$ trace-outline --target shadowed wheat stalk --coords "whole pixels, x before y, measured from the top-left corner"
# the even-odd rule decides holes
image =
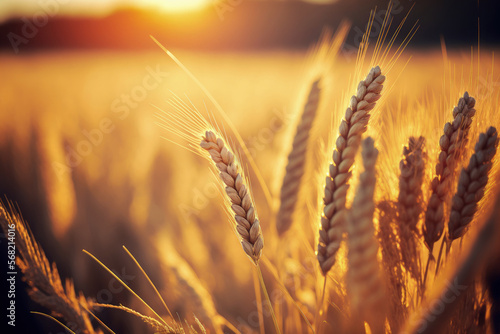
[[[241,174],[239,166],[232,151],[226,146],[222,138],[216,136],[214,132],[207,130],[201,142],[200,146],[209,153],[211,158],[219,172],[220,178],[225,185],[225,190],[227,198],[230,202],[230,206],[234,213],[234,218],[236,222],[236,230],[240,237],[241,244],[246,254],[257,264],[261,255],[264,243],[259,221],[256,214],[250,193]]]
[[[276,227],[279,235],[284,234],[290,227],[292,223],[292,218],[299,194],[299,189],[304,172],[309,135],[318,107],[320,95],[319,80],[316,80],[312,85],[309,94],[301,119],[297,127],[296,133],[293,140],[292,149],[288,156],[288,163],[286,167],[286,173],[282,185],[280,193],[280,205],[277,216]]]
[[[403,149],[403,158],[400,163],[399,191],[398,200],[398,212],[399,218],[398,223],[402,261],[404,266],[415,280],[420,283],[420,272],[417,237],[419,237],[418,224],[423,208],[423,201],[422,186],[425,170],[425,162],[426,156],[424,152],[425,139],[422,137],[416,138],[411,136],[408,146]]]
[[[468,289],[473,283],[475,278],[483,274],[486,267],[499,257],[500,251],[498,240],[500,236],[500,193],[496,192],[492,212],[482,226],[479,232],[469,246],[469,250],[463,253],[457,263],[457,267],[450,271],[445,279],[440,281],[435,290],[424,303],[420,304],[420,310],[410,318],[403,333],[412,333],[431,334],[444,332],[450,325],[450,317],[453,315],[454,311],[467,296]],[[436,309],[441,311],[436,315]],[[489,257],[493,254],[493,258]]]
[[[76,294],[72,280],[67,279],[63,285],[55,264],[50,264],[43,250],[34,239],[25,222],[19,213],[14,210],[12,204],[9,203],[10,210],[8,210],[4,204],[0,202],[0,225],[7,236],[9,227],[14,227],[16,234],[15,245],[16,243],[16,264],[22,272],[24,276],[23,278],[28,285],[28,293],[32,300],[44,307],[50,310],[53,316],[64,319],[68,327],[74,331],[88,334],[101,333],[101,330],[95,330],[92,325],[88,314],[86,310],[91,308],[92,302],[85,297],[82,293]]]
[[[466,232],[477,210],[478,204],[483,197],[486,186],[488,182],[488,174],[492,166],[492,160],[496,153],[498,142],[498,133],[494,127],[490,127],[486,133],[481,133],[478,141],[475,147],[475,153],[471,156],[467,168],[462,169],[459,179],[457,191],[452,200],[452,205],[450,217],[448,224],[448,237],[450,246],[452,241],[463,236]]]
[[[444,230],[445,210],[444,206],[450,198],[451,188],[456,176],[456,169],[463,157],[465,150],[469,129],[476,111],[474,108],[475,104],[475,99],[465,92],[464,96],[459,99],[458,105],[454,108],[453,113],[454,120],[445,124],[444,129],[444,133],[441,137],[439,143],[441,150],[436,167],[436,175],[431,184],[432,192],[431,196],[428,202],[427,209],[425,216],[425,223],[423,227],[424,240],[431,253],[435,242],[439,240]]]
[[[405,301],[407,299],[408,291],[406,285],[403,268],[401,264],[401,259],[400,250],[398,247],[398,241],[397,226],[398,222],[397,211],[397,203],[388,200],[377,203],[379,227],[377,234],[381,251],[383,267],[383,273],[386,278],[387,290],[387,295],[386,299],[389,306],[387,310],[387,318],[392,333],[398,333],[407,314],[407,309]]]
[[[123,311],[133,315],[142,320],[146,324],[156,331],[154,333],[163,334],[176,334],[185,333],[181,326],[174,322],[175,328],[165,324],[151,317],[142,314],[133,309],[120,305],[119,306],[110,304],[93,303],[92,306],[98,308],[104,308],[115,309]]]
[[[497,253],[491,260],[488,266],[485,277],[485,284],[489,291],[488,295],[490,304],[490,317],[492,324],[493,333],[500,333],[500,266],[497,264],[500,263],[500,252]]]
[[[374,146],[373,138],[368,137],[363,142],[362,152],[364,171],[360,176],[360,182],[353,201],[352,206],[347,215],[348,253],[348,284],[351,295],[351,305],[354,315],[359,316],[370,324],[373,333],[383,333],[384,321],[383,303],[384,295],[384,290],[380,275],[380,269],[377,255],[379,247],[376,239],[373,218],[375,209],[374,196],[376,180],[375,166],[377,161],[378,151]]]
[[[181,291],[183,298],[182,305],[189,306],[189,310],[195,315],[195,320],[199,319],[203,323],[205,328],[210,332],[219,334],[222,333],[221,324],[227,322],[217,311],[212,297],[192,268],[186,261],[173,247],[168,244],[167,238],[160,238],[158,244],[163,246],[158,247],[158,251],[161,256],[162,262],[165,266],[165,275],[172,275],[175,279],[175,284],[178,290]]]
[[[378,66],[371,69],[365,80],[361,81],[358,86],[356,95],[351,97],[350,104],[347,110],[339,128],[339,136],[336,141],[336,148],[333,153],[333,161],[330,165],[324,191],[324,203],[323,214],[321,218],[321,228],[319,234],[318,251],[317,256],[323,275],[326,275],[335,262],[335,256],[340,246],[345,227],[345,207],[347,191],[349,187],[348,182],[351,176],[351,169],[359,146],[361,142],[361,136],[366,130],[370,116],[369,112],[375,107],[376,102],[380,99],[385,77]]]

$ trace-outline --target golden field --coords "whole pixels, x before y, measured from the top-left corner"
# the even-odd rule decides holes
[[[0,56],[0,154],[1,192],[17,203],[38,241],[64,277],[73,278],[77,290],[100,302],[127,306],[151,315],[137,299],[113,282],[111,276],[81,251],[87,249],[111,269],[127,273],[125,281],[158,312],[167,318],[167,313],[142,274],[122,249],[123,244],[133,253],[161,293],[171,311],[194,325],[194,314],[209,332],[230,332],[228,322],[241,332],[259,332],[262,316],[266,332],[274,332],[272,317],[266,309],[258,316],[262,305],[255,268],[242,250],[225,209],[221,189],[208,161],[183,148],[183,140],[157,126],[158,107],[168,113],[173,108],[167,101],[175,94],[215,120],[223,129],[229,128],[205,94],[162,50],[147,53],[47,52],[18,57]],[[312,332],[297,307],[313,325],[322,294],[323,278],[315,257],[322,204],[324,181],[338,129],[351,95],[370,69],[368,62],[355,70],[355,59],[338,55],[326,69],[318,66],[313,55],[302,52],[279,51],[255,53],[205,53],[171,50],[218,101],[241,134],[273,198],[268,201],[239,145],[228,129],[228,135],[249,179],[265,242],[260,265],[282,333]],[[479,134],[491,126],[500,127],[500,65],[492,49],[447,51],[409,49],[386,70],[381,63],[382,74],[387,77],[381,99],[373,112],[366,135],[372,136],[378,149],[376,201],[398,201],[399,160],[410,136],[425,136],[427,156],[423,195],[428,200],[444,124],[453,120],[452,111],[465,90],[476,99],[476,114],[472,123],[466,156],[459,165],[466,166]],[[309,138],[304,177],[292,229],[279,238],[275,226],[281,184],[294,132],[310,87],[320,72],[322,77],[319,109]],[[318,333],[342,332],[351,317],[345,279],[347,269],[345,245],[327,278],[326,311]],[[456,268],[492,208],[498,186],[499,158],[496,154],[485,195],[462,243],[455,242],[439,276],[435,278],[433,260],[427,282],[428,292]],[[406,277],[397,320],[389,320],[392,330],[403,328],[421,306],[413,280]],[[116,309],[95,312],[116,333],[150,331],[141,321]],[[348,196],[348,205],[352,201],[362,165],[357,159]],[[490,332],[473,320],[463,332]],[[422,241],[418,248],[424,265],[428,252]],[[476,304],[491,306],[482,294]],[[440,247],[433,247],[436,257]]]

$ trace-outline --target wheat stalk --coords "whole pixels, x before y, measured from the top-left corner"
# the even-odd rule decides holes
[[[403,264],[413,278],[420,282],[420,270],[419,266],[417,245],[418,227],[419,218],[423,210],[423,203],[422,186],[425,170],[425,154],[423,150],[425,142],[423,137],[416,138],[410,137],[408,146],[403,149],[403,158],[400,163],[399,191],[398,200],[398,212],[399,218],[398,223],[402,260]]]
[[[351,97],[349,106],[339,128],[339,136],[336,141],[336,148],[333,152],[333,162],[329,167],[329,171],[325,184],[323,204],[323,214],[321,218],[321,228],[319,232],[319,239],[317,256],[323,275],[327,273],[335,262],[335,256],[340,246],[344,230],[346,194],[349,186],[348,182],[351,176],[350,169],[354,162],[355,156],[361,141],[361,136],[366,130],[369,119],[369,113],[375,106],[380,96],[385,78],[381,73],[380,66],[371,69],[365,80],[361,81],[358,86],[356,95]]]
[[[82,293],[76,294],[72,280],[67,279],[63,285],[55,263],[50,264],[43,250],[33,237],[21,215],[13,209],[10,203],[10,210],[7,210],[4,204],[0,202],[0,224],[6,236],[8,233],[9,226],[15,226],[16,236],[15,234],[16,253],[16,264],[22,272],[25,280],[28,285],[28,293],[31,299],[42,306],[50,310],[53,316],[63,318],[72,330],[87,334],[100,333],[93,328],[86,309],[90,309],[91,301],[86,299]]]
[[[489,291],[488,291],[490,307],[490,312],[491,326],[494,333],[500,333],[500,266],[497,264],[500,263],[500,252],[496,251],[498,252],[488,261],[490,261],[487,267],[484,281]]]
[[[266,297],[273,320],[276,332],[279,334],[280,330],[262,275],[259,264],[259,260],[261,255],[264,244],[261,228],[254,206],[252,198],[249,190],[245,184],[246,181],[239,170],[239,166],[230,148],[226,146],[223,139],[212,131],[206,131],[200,145],[202,149],[207,150],[220,173],[220,178],[225,185],[225,191],[235,218],[236,226],[236,230],[240,237],[240,241],[244,251],[253,261],[257,268],[262,289]]]
[[[209,153],[211,158],[219,172],[220,178],[225,185],[225,191],[231,207],[233,211],[236,224],[236,230],[240,237],[241,244],[246,254],[257,264],[261,255],[264,243],[260,225],[253,203],[252,197],[241,173],[240,168],[230,148],[225,145],[224,141],[221,137],[217,137],[213,131],[206,131],[200,145],[204,149]]]
[[[305,106],[293,140],[292,149],[288,156],[288,162],[286,168],[286,172],[283,181],[280,194],[280,205],[277,216],[276,228],[280,236],[284,234],[290,227],[292,223],[292,217],[298,198],[300,184],[304,173],[308,142],[310,131],[317,112],[320,95],[319,80],[316,80],[312,85],[309,94],[307,102]]]
[[[406,316],[407,312],[406,304],[407,296],[406,282],[401,262],[401,258],[398,240],[397,227],[398,218],[397,213],[397,202],[383,200],[377,204],[379,227],[377,234],[381,251],[383,267],[383,273],[387,280],[387,295],[386,299],[389,305],[387,316],[388,322],[391,329],[391,333],[398,333]]]
[[[137,311],[133,309],[126,307],[122,305],[117,305],[97,303],[93,303],[92,306],[96,308],[105,308],[121,310],[137,317],[150,327],[155,330],[155,333],[162,334],[179,334],[184,333],[183,329],[178,324],[174,322],[175,328],[159,321],[154,318],[144,315]]]
[[[496,153],[496,149],[498,144],[498,133],[494,127],[490,127],[486,133],[481,133],[478,141],[475,147],[475,153],[471,156],[467,168],[462,169],[459,179],[457,191],[452,200],[452,207],[450,217],[448,224],[448,239],[450,243],[454,240],[463,236],[466,232],[477,210],[478,203],[483,197],[485,188],[488,181],[488,174],[492,166],[492,160]]]
[[[472,119],[475,114],[475,99],[465,92],[464,96],[459,99],[458,105],[454,108],[453,113],[454,120],[445,124],[444,129],[444,133],[441,137],[439,143],[441,150],[436,167],[436,176],[431,183],[432,193],[427,206],[427,210],[425,216],[425,223],[423,227],[424,241],[431,251],[435,242],[439,240],[444,230],[444,206],[448,201],[451,196],[450,193],[452,184],[456,177],[456,169],[463,156]]]
[[[494,199],[491,212],[472,242],[468,245],[468,249],[462,254],[461,258],[457,259],[455,268],[447,273],[445,278],[440,281],[434,288],[435,293],[431,294],[425,302],[420,305],[420,309],[407,323],[403,333],[419,333],[423,334],[446,333],[446,329],[450,327],[450,318],[453,314],[454,309],[460,304],[462,298],[466,297],[467,288],[473,284],[475,278],[482,275],[489,264],[499,267],[497,263],[493,264],[492,260],[497,260],[499,253],[498,240],[500,236],[500,192],[493,195]],[[441,311],[436,314],[437,309]]]
[[[104,308],[120,310],[133,315],[155,330],[155,334],[196,334],[198,333],[192,325],[190,325],[185,319],[185,325],[188,330],[186,331],[181,321],[177,322],[174,321],[172,326],[163,323],[149,316],[143,314],[133,309],[126,307],[122,305],[117,305],[97,303],[93,303],[92,306],[96,308]],[[197,325],[203,334],[207,331],[196,316],[194,318]]]
[[[210,332],[217,333],[223,333],[220,325],[222,317],[217,312],[211,295],[203,285],[198,277],[189,264],[179,255],[172,252],[168,256],[167,262],[168,268],[174,276],[178,285],[177,289],[183,291],[183,295],[186,300],[183,304],[189,304],[194,313],[196,319],[200,319]]]
[[[384,316],[380,313],[383,309],[384,289],[381,283],[379,263],[377,257],[379,245],[374,235],[373,217],[375,208],[374,195],[376,180],[375,166],[378,154],[378,150],[374,146],[373,138],[368,137],[363,142],[363,148],[362,152],[364,171],[360,176],[360,182],[351,207],[347,216],[348,226],[348,282],[351,294],[351,305],[355,314],[359,315],[370,324],[372,332],[383,333]]]

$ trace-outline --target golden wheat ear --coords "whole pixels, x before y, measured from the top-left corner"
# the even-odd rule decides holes
[[[213,131],[207,131],[200,144],[201,148],[208,152],[219,173],[220,180],[224,183],[228,202],[228,205],[234,213],[234,218],[236,225],[236,230],[239,236],[242,247],[245,253],[252,259],[255,264],[258,264],[264,245],[264,240],[252,197],[246,182],[240,170],[240,167],[232,151],[226,144],[221,136],[217,136]]]
[[[67,324],[71,324],[71,330],[87,334],[92,334],[97,332],[92,325],[89,317],[86,308],[90,308],[92,302],[81,293],[77,294],[72,281],[68,279],[63,283],[60,277],[55,263],[50,264],[41,246],[37,243],[29,229],[27,224],[11,202],[4,203],[0,201],[0,225],[6,235],[8,235],[9,231],[15,230],[15,244],[17,253],[16,260],[16,264],[23,274],[23,279],[28,285],[28,293],[31,299],[42,306],[48,309],[53,317],[63,319]]]
[[[217,136],[215,132],[208,130],[200,143],[200,147],[208,152],[212,161],[219,172],[219,176],[225,187],[227,205],[234,213],[234,219],[237,233],[244,251],[257,267],[258,272],[262,289],[270,305],[270,310],[277,333],[281,333],[268,295],[259,264],[260,259],[264,245],[264,241],[260,225],[254,205],[254,203],[247,181],[244,177],[234,154],[230,147],[225,143],[221,136]]]
[[[483,197],[488,180],[488,176],[493,164],[493,159],[496,153],[498,142],[498,135],[497,131],[494,127],[490,127],[485,133],[481,133],[478,141],[475,147],[475,153],[471,156],[467,168],[462,169],[458,183],[457,191],[452,200],[452,205],[450,217],[448,224],[448,233],[449,247],[454,240],[463,236],[466,232],[477,210],[479,202]]]
[[[441,150],[436,167],[436,175],[431,184],[432,193],[427,205],[427,209],[425,215],[425,223],[423,227],[424,240],[431,253],[435,242],[439,240],[444,230],[444,225],[445,215],[444,208],[451,197],[450,191],[456,177],[456,170],[463,158],[466,148],[469,130],[472,123],[472,118],[475,114],[475,99],[465,92],[464,96],[459,99],[458,104],[453,111],[454,120],[445,124],[444,129],[444,134],[440,137],[439,145]]]
[[[322,272],[325,276],[335,262],[335,257],[341,243],[345,229],[345,216],[346,212],[345,205],[347,192],[351,175],[351,170],[356,154],[361,143],[362,134],[366,131],[370,116],[369,112],[373,109],[380,98],[385,76],[381,74],[381,70],[378,66],[371,69],[365,79],[359,83],[356,94],[352,96],[347,110],[339,128],[339,136],[336,141],[336,148],[333,152],[333,163],[329,166],[329,170],[325,185],[324,196],[323,214],[321,218],[321,228],[319,234],[318,250],[317,255]]]

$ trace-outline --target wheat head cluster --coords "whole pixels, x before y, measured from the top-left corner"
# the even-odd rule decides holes
[[[323,85],[329,74],[323,73],[308,82],[308,94],[296,120],[293,137],[287,150],[287,159],[278,195],[269,200],[269,186],[237,130],[218,104],[213,104],[222,121],[209,111],[205,115],[191,103],[175,96],[170,100],[171,110],[157,112],[157,124],[180,141],[184,148],[204,158],[219,187],[221,207],[227,214],[228,227],[217,221],[204,221],[206,229],[231,229],[248,259],[253,287],[246,285],[239,291],[227,291],[227,299],[237,293],[244,293],[256,310],[256,321],[235,320],[224,315],[189,265],[168,246],[164,254],[169,271],[186,292],[184,297],[197,306],[191,315],[170,309],[147,272],[126,247],[125,252],[135,263],[161,303],[162,310],[155,309],[132,288],[89,252],[85,252],[123,285],[137,302],[133,307],[100,303],[75,290],[73,281],[61,279],[55,264],[50,263],[18,210],[8,201],[0,204],[0,222],[5,232],[15,225],[17,254],[16,263],[22,273],[31,299],[48,310],[47,316],[70,333],[113,333],[112,326],[99,319],[99,312],[105,309],[122,311],[141,320],[151,332],[165,333],[489,333],[499,332],[500,303],[496,285],[500,253],[495,241],[500,237],[500,197],[497,193],[498,133],[478,106],[475,98],[465,91],[455,98],[442,125],[439,141],[434,142],[417,132],[407,138],[404,147],[398,148],[400,163],[388,168],[385,136],[392,137],[384,131],[384,94],[395,94],[393,67],[395,61],[378,41],[370,68],[362,77],[359,65],[353,78],[360,80],[352,96],[344,101],[336,130],[329,129],[331,149],[319,143],[316,131],[324,115],[319,112],[327,98]],[[314,53],[333,60],[348,32],[344,24],[325,48],[323,41]],[[409,128],[412,121],[425,123],[426,116],[414,115],[405,122]],[[357,58],[361,65],[367,50],[365,46]],[[487,116],[498,118],[498,107]],[[250,177],[257,179],[254,190],[251,186]],[[393,181],[384,180],[389,172]],[[265,212],[259,217],[258,208]]]

